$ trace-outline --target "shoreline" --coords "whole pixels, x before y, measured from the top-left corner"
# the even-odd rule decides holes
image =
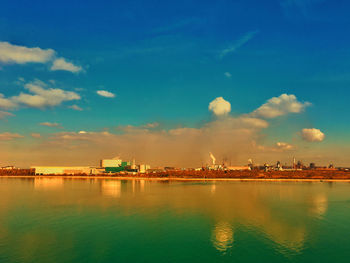
[[[121,180],[136,180],[159,181],[237,181],[244,181],[248,182],[250,181],[273,182],[346,182],[350,183],[350,179],[333,179],[311,178],[194,178],[186,177],[188,178],[172,177],[165,177],[167,178],[159,177],[144,177],[122,176],[82,176],[46,175],[0,175],[0,178],[29,178],[33,179],[38,178],[51,178],[74,179],[95,179],[102,180],[106,179]]]

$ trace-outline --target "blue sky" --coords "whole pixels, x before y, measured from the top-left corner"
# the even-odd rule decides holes
[[[285,94],[294,94],[300,103],[307,102],[312,104],[296,114],[292,113],[269,120],[269,126],[262,133],[266,138],[263,143],[270,144],[283,140],[291,144],[299,144],[298,149],[309,148],[349,146],[348,132],[350,127],[348,103],[350,78],[349,66],[350,50],[350,38],[346,31],[350,24],[347,12],[350,8],[349,1],[309,0],[290,0],[252,1],[124,1],[61,1],[54,3],[46,1],[3,1],[0,13],[0,42],[15,47],[38,48],[42,51],[53,50],[54,55],[39,62],[21,62],[2,58],[0,49],[0,93],[7,99],[28,91],[25,85],[39,80],[46,85],[44,89],[59,89],[77,94],[80,98],[35,106],[22,102],[11,108],[2,107],[1,111],[15,116],[5,115],[0,121],[0,133],[18,134],[24,137],[1,142],[12,148],[20,141],[29,143],[32,132],[46,138],[56,133],[85,131],[98,132],[107,130],[112,133],[115,127],[128,125],[139,126],[156,122],[164,129],[173,129],[179,127],[200,128],[217,117],[208,110],[208,104],[218,97],[222,97],[231,104],[230,116],[239,116],[253,112],[271,98]],[[319,143],[303,144],[295,139],[302,128],[316,128],[325,133],[326,139]],[[97,94],[98,89],[115,94],[113,98],[104,97]],[[55,71],[53,66],[58,58],[63,58],[65,64]],[[44,122],[57,123],[60,127],[48,127],[39,124]],[[82,110],[71,109],[72,104]]]

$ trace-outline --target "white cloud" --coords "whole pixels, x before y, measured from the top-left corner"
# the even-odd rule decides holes
[[[67,61],[63,58],[56,58],[53,63],[50,69],[53,71],[61,70],[73,72],[71,73],[77,73],[82,71],[83,70],[81,66],[77,66],[72,63]]]
[[[277,142],[276,145],[277,149],[282,150],[290,150],[294,148],[293,145],[290,144],[285,142]]]
[[[83,109],[77,105],[72,105],[67,107],[77,111],[83,111]]]
[[[0,62],[7,63],[14,63],[23,64],[32,62],[35,63],[45,63],[51,60],[55,53],[55,51],[51,49],[42,49],[38,47],[30,48],[23,46],[14,45],[7,42],[0,42]]]
[[[19,95],[6,98],[0,93],[0,108],[11,109],[21,107],[43,108],[57,106],[61,104],[66,101],[79,100],[81,98],[77,93],[69,91],[65,91],[61,89],[57,88],[47,88],[46,84],[38,80],[24,85],[24,88],[30,92],[28,93],[21,92]]]
[[[0,93],[0,108],[7,109],[15,108],[17,107],[17,103],[16,103],[10,99],[4,97],[4,95]]]
[[[95,92],[97,93],[97,94],[104,97],[110,98],[114,98],[115,96],[116,95],[108,91],[104,90],[99,90]]]
[[[71,72],[76,73],[83,71],[83,68],[72,63],[67,61],[66,59],[62,57],[56,58],[56,52],[52,49],[42,49],[38,47],[28,47],[16,45],[6,42],[0,42],[0,62],[5,64],[9,64],[42,63],[47,63],[52,62],[51,70],[63,70]]]
[[[211,111],[217,116],[221,116],[226,115],[231,111],[231,106],[230,102],[226,101],[223,97],[218,97],[211,102],[210,103],[208,109]]]
[[[284,142],[277,142],[276,144],[272,146],[256,145],[257,150],[266,154],[271,153],[269,154],[278,152],[279,153],[285,152],[296,149],[296,147],[291,144]]]
[[[320,142],[324,140],[325,136],[325,134],[318,129],[313,128],[307,129],[309,128],[306,128],[301,131],[301,137],[305,140],[311,142]]]
[[[298,101],[295,95],[293,95],[283,94],[278,97],[274,97],[268,100],[268,101],[253,112],[250,114],[253,116],[261,117],[266,118],[273,118],[291,113],[298,113],[302,112],[305,108],[311,104],[308,102],[303,103]]]
[[[229,72],[225,72],[224,74],[227,78],[231,78],[232,76],[233,75]]]
[[[14,114],[8,112],[2,111],[0,111],[0,119],[2,119],[10,116],[14,116]]]
[[[258,31],[252,31],[247,33],[240,38],[233,44],[227,48],[222,50],[219,55],[219,58],[222,58],[229,54],[234,52],[238,49],[244,45],[258,33]]]
[[[57,123],[44,122],[39,124],[42,126],[53,127],[58,127],[61,125]]]
[[[3,132],[5,133],[0,133],[0,141],[3,140],[1,141],[6,141],[19,138],[23,138],[23,136],[17,133]]]

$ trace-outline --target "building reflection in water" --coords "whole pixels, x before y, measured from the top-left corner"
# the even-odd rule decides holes
[[[144,192],[145,188],[145,180],[140,180],[140,192]]]
[[[322,217],[326,212],[328,208],[328,200],[327,196],[323,193],[318,193],[313,196],[311,200],[312,205],[309,210],[311,213],[318,217]]]
[[[50,178],[46,177],[44,178],[36,177],[34,181],[34,188],[37,190],[48,189],[46,190],[57,189],[61,189],[63,186],[63,178],[58,178],[60,177],[54,178]]]
[[[207,230],[212,244],[220,253],[227,253],[232,248],[233,244],[237,245],[237,239],[240,234],[239,230],[233,228],[232,222],[239,224],[241,230],[247,231],[254,236],[264,235],[267,239],[275,244],[274,248],[280,253],[287,255],[299,254],[305,247],[309,238],[308,227],[315,219],[322,221],[328,210],[328,197],[330,189],[327,185],[321,184],[266,183],[260,182],[232,183],[216,182],[195,183],[164,181],[156,182],[145,180],[127,180],[106,179],[99,181],[101,195],[117,199],[118,208],[127,211],[136,211],[153,216],[156,211],[164,211],[164,208],[179,216],[196,213],[203,215],[216,223]],[[62,178],[35,178],[35,189],[52,189],[65,186]],[[103,205],[115,210],[115,200],[103,200]]]
[[[227,222],[221,221],[223,222],[218,222],[215,226],[212,233],[212,242],[214,247],[219,251],[224,253],[225,252],[232,247],[234,240],[233,234],[234,234],[232,226]]]
[[[101,183],[101,188],[102,194],[109,197],[118,198],[121,196],[121,181],[119,180],[115,180],[111,179],[113,180],[102,180]]]
[[[216,188],[216,184],[215,183],[211,185],[211,189],[209,190],[211,190],[211,194],[215,194]]]

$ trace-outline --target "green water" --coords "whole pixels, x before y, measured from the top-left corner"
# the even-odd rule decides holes
[[[350,262],[350,183],[255,182],[181,182],[131,181],[87,179],[35,178],[0,178],[0,262],[131,262]]]

